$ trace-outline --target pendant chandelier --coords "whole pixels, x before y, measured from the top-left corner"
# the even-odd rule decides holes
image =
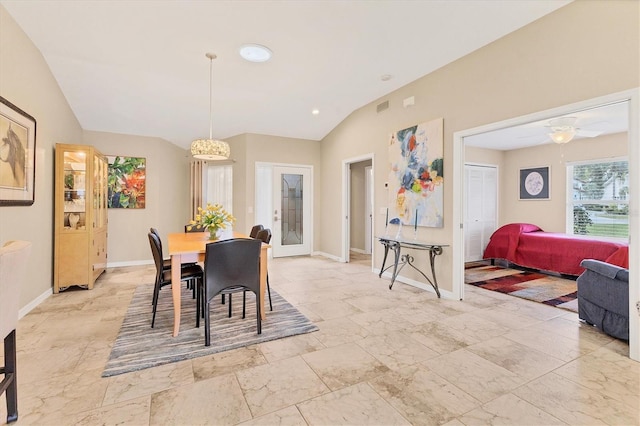
[[[206,53],[206,57],[210,59],[210,120],[209,139],[200,139],[194,140],[191,144],[191,153],[194,158],[206,160],[227,160],[230,155],[230,148],[228,143],[221,140],[213,139],[212,132],[213,113],[212,104],[212,62],[217,56],[212,53]]]

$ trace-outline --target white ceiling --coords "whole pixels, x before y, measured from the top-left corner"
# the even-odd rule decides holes
[[[2,4],[41,51],[82,127],[90,130],[160,137],[186,148],[194,138],[209,137],[209,61],[205,56],[206,51],[219,55],[213,64],[213,137],[227,138],[244,132],[320,140],[353,111],[565,5],[570,1],[542,0],[340,1],[143,1],[139,0],[99,1],[32,1],[0,0]],[[238,49],[244,42],[267,45],[275,54],[270,62],[258,64],[245,62],[238,56]],[[315,107],[321,111],[317,117],[310,113]],[[388,82],[380,79],[386,74],[393,76]]]
[[[628,102],[620,102],[574,112],[557,117],[502,129],[471,136],[464,138],[465,145],[500,150],[510,150],[524,148],[539,145],[553,143],[549,136],[554,118],[569,117],[575,118],[575,127],[579,131],[570,144],[589,137],[580,135],[580,129],[587,132],[596,131],[603,135],[624,132],[628,131],[629,115],[629,109]]]

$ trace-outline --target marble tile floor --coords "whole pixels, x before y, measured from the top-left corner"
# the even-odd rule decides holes
[[[19,425],[236,425],[489,425],[589,425],[593,424],[640,425],[640,364],[627,358],[628,346],[580,322],[572,312],[467,285],[465,302],[437,299],[434,294],[398,282],[390,292],[387,281],[371,272],[370,260],[343,264],[320,257],[274,259],[269,265],[270,285],[319,326],[319,331],[109,378],[100,377],[136,286],[142,283],[152,285],[154,272],[151,266],[111,268],[100,278],[93,290],[72,290],[50,297],[18,322]],[[7,418],[4,395],[0,399],[0,424]],[[164,288],[160,297],[171,297]]]

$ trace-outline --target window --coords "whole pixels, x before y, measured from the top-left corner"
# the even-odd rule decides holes
[[[567,206],[567,233],[578,235],[627,239],[629,226],[628,213],[629,174],[628,167],[628,162],[626,158],[619,158],[576,163],[568,163],[567,168],[568,195]]]
[[[233,186],[232,182],[233,170],[231,165],[225,165],[217,166],[208,164],[206,176],[206,198],[205,203],[209,203],[213,204],[218,203],[225,207],[226,210],[232,213],[233,199]]]

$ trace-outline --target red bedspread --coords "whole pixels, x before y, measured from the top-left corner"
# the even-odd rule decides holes
[[[490,240],[483,257],[487,259],[495,258],[504,259],[521,266],[571,275],[579,275],[585,270],[579,266],[582,259],[593,259],[606,261],[610,258],[619,262],[618,259],[623,258],[627,248],[627,244],[565,234],[545,232],[535,225],[521,223],[507,224],[495,231]],[[628,268],[628,259],[627,265],[618,265]]]

